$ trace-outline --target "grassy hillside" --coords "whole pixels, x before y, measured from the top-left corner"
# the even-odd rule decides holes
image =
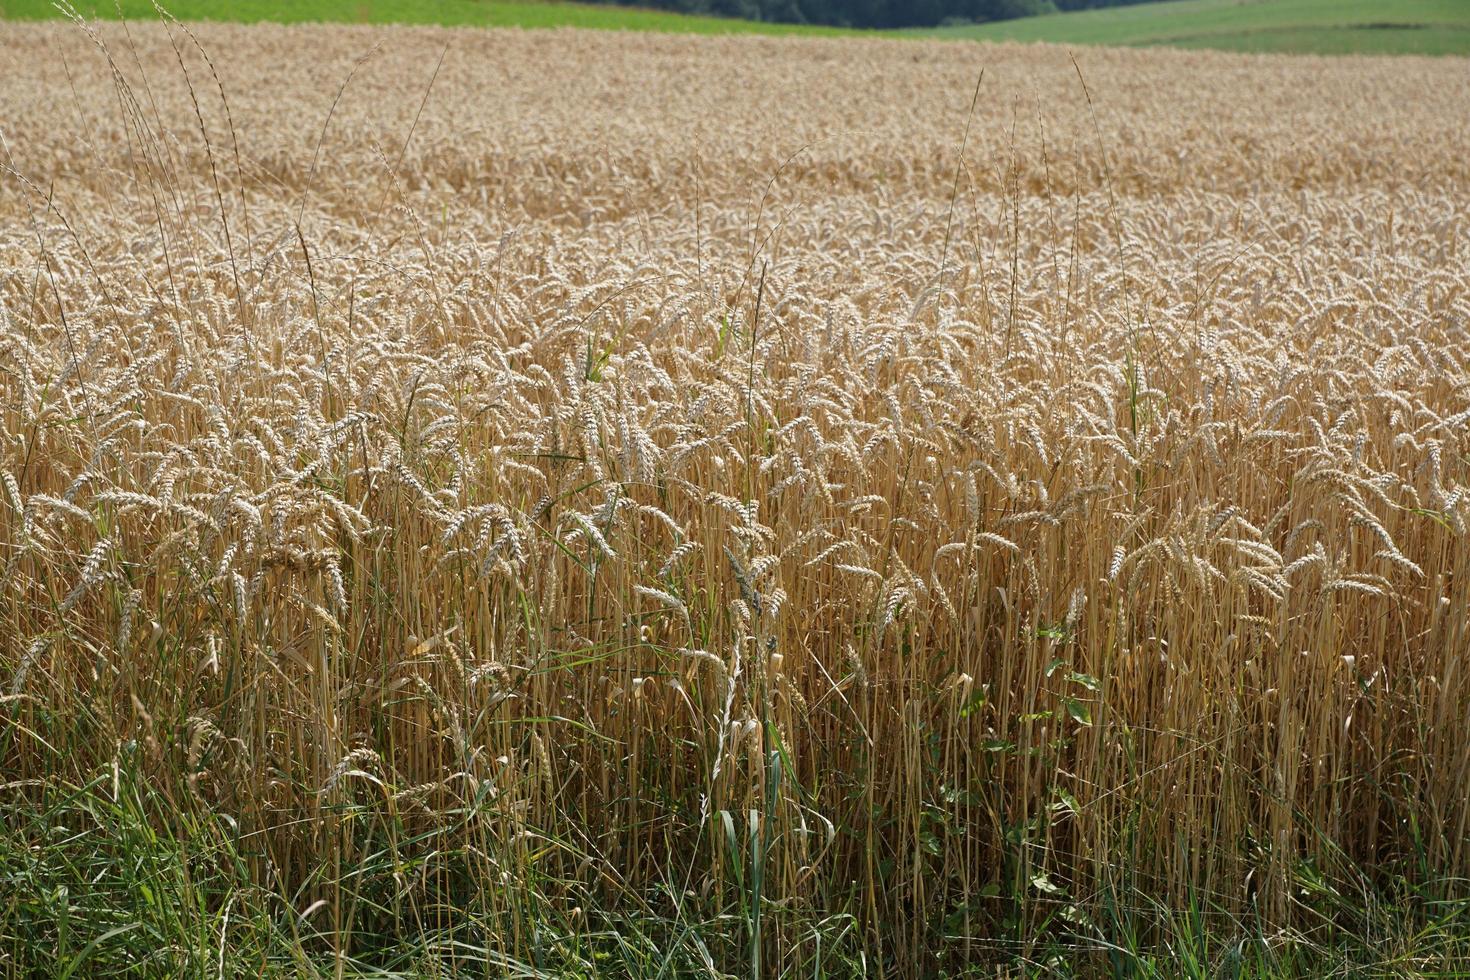
[[[1463,0],[1168,0],[1125,7],[1060,14],[984,24],[906,31],[899,35],[983,40],[1138,46],[1157,45],[1262,52],[1470,55],[1470,3]],[[428,24],[454,26],[549,28],[559,26],[701,34],[791,34],[822,35],[878,33],[687,15],[641,8],[538,0],[299,0],[174,0],[165,6],[183,20]],[[32,20],[59,17],[52,0],[0,0],[0,19]],[[121,0],[127,17],[152,19],[155,15],[151,0]],[[115,3],[83,0],[76,5],[87,16],[115,17]]]
[[[852,33],[835,28],[775,24],[714,17],[691,16],[647,9],[538,0],[303,0],[287,3],[276,0],[170,0],[163,5],[175,16],[184,20],[270,21],[284,23],[320,22],[337,23],[389,23],[458,26],[543,28],[569,26],[574,27],[707,34],[759,33],[764,34],[831,34]],[[60,16],[51,0],[0,0],[0,19],[37,20]],[[156,16],[151,0],[122,0],[123,13],[130,18],[151,19]],[[88,16],[115,17],[115,4],[108,2],[77,2],[76,8]]]
[[[1286,0],[1171,0],[1161,3],[1052,15],[979,25],[937,29],[926,33],[941,36],[994,40],[1041,41],[1073,44],[1160,45],[1262,52],[1421,54],[1470,54],[1470,3],[1458,0]]]

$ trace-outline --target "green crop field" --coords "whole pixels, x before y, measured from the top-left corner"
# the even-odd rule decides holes
[[[977,24],[894,32],[897,36],[1127,46],[1163,45],[1256,52],[1470,55],[1470,2],[1460,0],[1169,0],[1161,2]],[[620,6],[535,0],[307,0],[290,4],[274,0],[177,0],[164,5],[172,15],[185,20],[357,23],[536,28],[569,27],[704,34],[785,34],[830,35],[868,33],[830,27],[769,23]],[[0,19],[33,20],[61,16],[53,0],[0,0]],[[121,0],[126,17],[150,19],[157,16],[151,0]],[[115,3],[82,2],[75,6],[86,16],[116,17]]]
[[[1459,0],[1172,0],[1165,2],[1043,16],[983,24],[940,28],[924,33],[942,37],[1127,46],[1165,45],[1257,52],[1404,54],[1470,54],[1470,3]]]
[[[170,0],[162,5],[180,20],[214,20],[243,22],[416,24],[425,25],[538,28],[567,27],[705,34],[791,34],[824,35],[851,33],[838,28],[768,23],[715,17],[693,16],[641,8],[534,0],[301,0],[287,4],[276,0]],[[61,16],[52,0],[0,0],[0,19],[35,20]],[[121,7],[126,18],[155,19],[157,14],[150,0],[123,0]],[[111,2],[80,2],[75,8],[86,16],[116,17],[116,6]]]

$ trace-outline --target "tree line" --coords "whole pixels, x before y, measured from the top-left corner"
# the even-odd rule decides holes
[[[1140,3],[1148,0],[598,0],[602,2],[664,9],[684,13],[712,15],[781,23],[816,24],[858,28],[888,28],[921,27],[992,21],[1064,11]]]

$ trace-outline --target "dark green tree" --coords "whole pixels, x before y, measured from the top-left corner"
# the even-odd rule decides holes
[[[859,28],[892,28],[936,26],[942,23],[993,21],[1070,10],[1147,2],[1151,0],[593,0],[599,2],[655,7],[680,12],[786,23],[807,23]]]

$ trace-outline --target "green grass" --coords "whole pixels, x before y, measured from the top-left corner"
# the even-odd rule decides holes
[[[1170,0],[1124,7],[1043,16],[987,24],[934,29],[923,33],[942,37],[1127,46],[1165,45],[1260,52],[1470,55],[1470,3],[1465,0]]]
[[[289,0],[165,0],[163,6],[178,19],[294,23],[387,23],[456,26],[537,28],[568,27],[706,34],[777,34],[830,35],[855,33],[836,28],[775,24],[714,17],[685,15],[647,9],[539,0]],[[35,20],[61,16],[51,0],[0,0],[0,19]],[[122,12],[130,19],[152,19],[157,16],[150,0],[121,0]],[[77,0],[75,7],[86,16],[116,17],[116,7],[111,1]]]
[[[1470,0],[1168,0],[1159,2],[974,25],[896,32],[895,36],[1126,46],[1162,45],[1256,52],[1470,55]],[[704,34],[842,35],[890,33],[687,15],[633,7],[538,0],[173,0],[164,5],[178,19],[294,23],[388,23],[457,26],[541,28],[564,27]],[[33,20],[59,17],[52,0],[0,0],[0,19]],[[121,0],[122,12],[129,18],[150,19],[156,16],[150,0]],[[116,17],[114,2],[79,0],[75,6],[86,16]]]
[[[139,769],[144,747],[127,741],[113,764],[72,783],[59,778],[0,786],[0,977],[107,977],[396,978],[426,980],[463,976],[627,980],[661,977],[725,980],[748,976],[740,916],[690,891],[677,903],[668,892],[629,897],[620,909],[600,905],[593,886],[547,879],[521,867],[506,881],[490,873],[472,840],[495,849],[495,805],[489,797],[441,814],[441,826],[411,828],[380,805],[341,801],[324,809],[321,819],[351,852],[348,860],[294,884],[278,879],[262,839],[199,802],[183,780],[148,778]],[[1394,874],[1379,882],[1336,881],[1305,865],[1296,871],[1296,898],[1321,924],[1308,932],[1263,931],[1254,921],[1230,919],[1202,898],[1170,910],[1130,886],[1132,870],[1121,867],[1095,921],[1077,910],[1061,914],[1031,890],[1010,896],[1018,915],[992,939],[993,955],[954,976],[1081,980],[1092,977],[1166,980],[1465,977],[1470,969],[1470,905],[1452,880],[1431,886]],[[788,950],[792,976],[836,980],[889,975],[889,966],[865,958],[855,915],[839,912],[802,921],[803,949]],[[535,936],[532,961],[518,961],[498,951],[499,938],[518,927]],[[1435,878],[1434,868],[1419,868],[1415,877]],[[0,745],[9,719],[0,713]]]

